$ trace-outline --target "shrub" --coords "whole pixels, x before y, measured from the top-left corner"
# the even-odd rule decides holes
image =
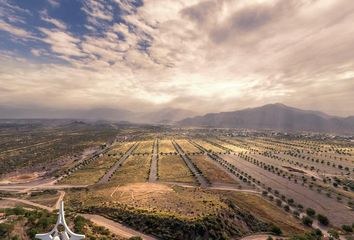
[[[271,229],[271,232],[276,235],[279,236],[282,234],[282,230],[277,226],[273,225]]]
[[[300,214],[299,212],[295,210],[294,212],[293,210],[293,215],[298,218]]]
[[[353,232],[353,230],[351,226],[347,225],[342,225],[342,229],[346,232]]]
[[[307,216],[306,216],[302,218],[302,223],[307,226],[312,226],[313,220]]]
[[[329,223],[329,221],[327,217],[323,215],[319,214],[317,215],[317,219],[322,225],[327,226]]]
[[[4,237],[5,238],[2,239],[6,239],[5,236],[6,237],[9,236],[13,229],[13,225],[8,224],[4,223],[0,223],[0,237]]]
[[[314,217],[316,213],[314,209],[310,208],[307,208],[306,210],[306,214],[311,217]]]
[[[285,211],[288,212],[290,211],[290,207],[287,205],[285,205],[284,208]]]
[[[336,230],[332,229],[328,230],[328,232],[329,236],[330,234],[330,239],[334,239],[332,238],[336,239],[339,239],[339,234]]]

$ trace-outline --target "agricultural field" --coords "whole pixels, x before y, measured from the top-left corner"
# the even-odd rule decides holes
[[[334,197],[328,197],[325,193],[320,193],[315,190],[301,184],[299,180],[296,184],[293,180],[289,180],[288,176],[271,172],[263,168],[236,156],[223,156],[224,159],[230,163],[236,165],[242,171],[255,178],[266,186],[266,188],[270,187],[273,191],[277,190],[279,196],[284,195],[288,199],[293,199],[294,204],[301,204],[306,207],[314,209],[318,212],[328,216],[333,224],[351,224],[354,218],[354,213],[349,211],[348,213],[348,207],[344,201],[339,201]]]
[[[194,139],[193,142],[200,146],[204,149],[209,152],[220,153],[225,152],[226,150],[222,148],[217,146],[214,142],[208,140]]]
[[[59,181],[59,184],[88,185],[96,183],[106,172],[119,158],[119,156],[111,156],[105,155],[97,159],[85,166]]]
[[[184,139],[177,139],[176,142],[178,143],[185,153],[189,154],[192,153],[200,153],[200,150],[192,144],[188,140]]]
[[[159,157],[158,164],[158,171],[159,181],[170,182],[178,182],[195,183],[195,180],[191,172],[180,156],[176,155],[164,155]]]
[[[112,147],[108,153],[108,155],[117,156],[122,155],[130,149],[134,144],[134,142],[121,142],[123,143],[119,143],[113,147]]]
[[[153,147],[154,141],[140,141],[138,146],[135,150],[134,153],[143,154],[151,154],[153,150]]]
[[[176,153],[176,150],[174,146],[173,145],[171,140],[168,140],[164,139],[166,140],[159,140],[159,142],[158,149],[159,153],[166,153],[164,154]]]
[[[151,156],[131,155],[130,155],[126,161],[117,170],[112,176],[110,180],[111,183],[117,184],[130,183],[139,182],[143,182],[147,181],[150,167]]]
[[[233,178],[229,176],[229,174],[224,171],[214,163],[212,161],[208,156],[204,155],[200,155],[198,156],[192,156],[190,157],[192,161],[201,171],[209,181],[214,184],[223,183],[239,185],[239,182],[237,181]]]

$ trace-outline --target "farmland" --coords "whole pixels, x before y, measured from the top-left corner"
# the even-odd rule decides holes
[[[354,220],[353,154],[354,144],[345,141],[331,140],[301,139],[300,137],[256,135],[231,136],[229,130],[205,131],[201,129],[190,130],[186,135],[184,130],[169,128],[160,131],[135,127],[105,130],[109,141],[92,140],[93,144],[81,151],[66,155],[67,160],[62,162],[54,174],[43,175],[27,173],[6,177],[7,181],[20,182],[16,185],[0,185],[0,189],[9,189],[25,200],[51,207],[55,204],[61,193],[66,192],[64,199],[73,211],[89,214],[99,215],[124,224],[140,232],[164,239],[194,239],[206,234],[214,239],[223,234],[228,237],[239,237],[257,232],[269,232],[280,230],[285,237],[300,233],[311,231],[310,224],[302,224],[303,218],[310,217],[314,227],[320,227],[325,234],[327,228],[334,228],[344,234],[341,229],[342,225],[351,226]],[[28,149],[52,143],[37,140]],[[318,213],[329,221],[323,225],[317,218]],[[6,145],[4,155],[16,150]],[[178,232],[171,226],[180,225]],[[63,143],[52,138],[56,145]],[[27,147],[21,149],[26,155]]]

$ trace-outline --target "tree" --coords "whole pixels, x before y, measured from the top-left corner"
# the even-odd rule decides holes
[[[322,225],[327,226],[329,223],[329,221],[327,217],[321,214],[318,214],[317,217],[317,219]]]
[[[306,210],[306,214],[310,217],[314,217],[316,213],[314,209],[310,208],[307,208]]]
[[[279,236],[282,234],[282,230],[277,226],[273,225],[271,229],[271,232],[276,235]]]
[[[312,226],[313,220],[307,216],[304,216],[302,219],[302,223],[307,226]]]

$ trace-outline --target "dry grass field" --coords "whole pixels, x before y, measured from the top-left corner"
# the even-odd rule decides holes
[[[175,153],[176,151],[176,150],[173,145],[171,140],[159,140],[159,144],[158,149],[159,149],[159,153]]]
[[[180,156],[176,155],[169,155],[165,156],[160,156],[158,162],[158,173],[159,179],[160,181],[171,182],[180,182],[195,183],[195,180],[191,173],[191,172]]]
[[[274,205],[265,200],[259,196],[254,194],[244,193],[229,193],[235,201],[238,206],[251,212],[261,219],[266,220],[264,221],[269,221],[278,226],[283,230],[285,234],[289,235],[294,234],[298,234],[306,231],[310,231],[310,228],[307,228],[298,221]]]
[[[152,152],[153,148],[154,141],[140,141],[139,144],[139,146],[135,149],[134,153],[138,153],[149,154]]]
[[[208,156],[204,155],[199,155],[201,156],[192,156],[190,157],[191,159],[202,172],[206,177],[209,180],[213,183],[223,183],[238,184],[238,182],[233,179],[226,173],[218,167],[213,163],[210,161],[212,161]]]
[[[123,142],[118,144],[114,147],[107,153],[110,155],[121,155],[125,153],[125,152],[129,150],[129,148],[133,146],[134,142]]]
[[[192,140],[196,143],[200,145],[208,151],[214,152],[216,153],[225,152],[225,150],[214,145],[206,141],[202,140]]]
[[[117,170],[113,175],[110,181],[112,183],[119,184],[126,183],[143,182],[147,181],[150,165],[150,156],[136,156],[138,155],[132,156],[132,155],[128,157],[128,158]]]
[[[120,157],[112,157],[114,156],[109,157],[105,155],[83,167],[67,177],[64,178],[58,183],[61,184],[86,185],[95,184],[118,159]]]
[[[187,140],[185,139],[179,139],[175,141],[178,143],[185,153],[198,153],[201,151]]]

